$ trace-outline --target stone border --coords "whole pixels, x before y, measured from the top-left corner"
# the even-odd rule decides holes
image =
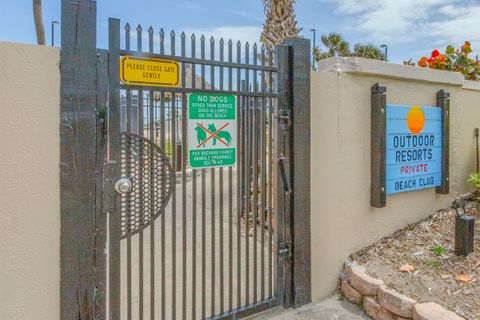
[[[384,281],[372,277],[367,274],[366,269],[355,262],[348,261],[345,264],[341,279],[340,290],[344,295],[347,300],[358,305],[362,306],[366,315],[375,320],[402,320],[406,319],[421,320],[465,320],[465,319],[435,303],[419,303],[415,300],[401,294],[385,285]]]

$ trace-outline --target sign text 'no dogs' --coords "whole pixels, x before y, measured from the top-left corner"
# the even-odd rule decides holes
[[[213,94],[191,93],[188,99],[188,155],[190,167],[194,169],[215,167],[232,166],[236,164],[237,150],[237,103],[235,95],[223,94]]]

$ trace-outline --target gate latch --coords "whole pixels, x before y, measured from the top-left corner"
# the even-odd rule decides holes
[[[278,255],[283,257],[290,258],[292,254],[292,243],[288,241],[284,241],[286,242],[280,242],[279,244],[278,251]]]

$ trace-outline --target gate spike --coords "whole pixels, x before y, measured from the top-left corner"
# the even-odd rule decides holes
[[[171,37],[175,37],[175,32],[173,29],[170,33],[170,35]]]
[[[160,35],[163,37],[165,33],[163,28],[161,28],[160,31]]]
[[[205,41],[205,37],[202,33],[201,40],[201,41]]]
[[[141,30],[142,32],[142,28],[140,24],[138,25],[136,30],[140,32]]]
[[[233,43],[232,39],[229,39],[228,44],[230,46],[234,45],[233,44]]]
[[[125,26],[125,30],[130,30],[131,28],[129,23],[128,22]]]
[[[181,34],[181,38],[184,39],[185,39],[186,35],[185,36],[185,32],[182,32]]]
[[[219,45],[224,45],[224,41],[223,37],[221,38],[219,43],[221,44]]]
[[[196,38],[195,33],[192,33],[191,38],[193,40],[197,39]]]
[[[150,26],[148,30],[149,33],[152,34],[154,33],[154,30],[152,26]]]

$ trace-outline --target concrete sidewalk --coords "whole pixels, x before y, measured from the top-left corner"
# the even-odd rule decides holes
[[[307,305],[303,307],[286,311],[281,308],[278,308],[267,311],[258,315],[253,316],[246,319],[253,320],[322,320],[366,320],[371,319],[366,316],[361,308],[356,305],[352,304],[345,300],[341,301],[338,299],[338,295],[332,295],[320,302]]]

